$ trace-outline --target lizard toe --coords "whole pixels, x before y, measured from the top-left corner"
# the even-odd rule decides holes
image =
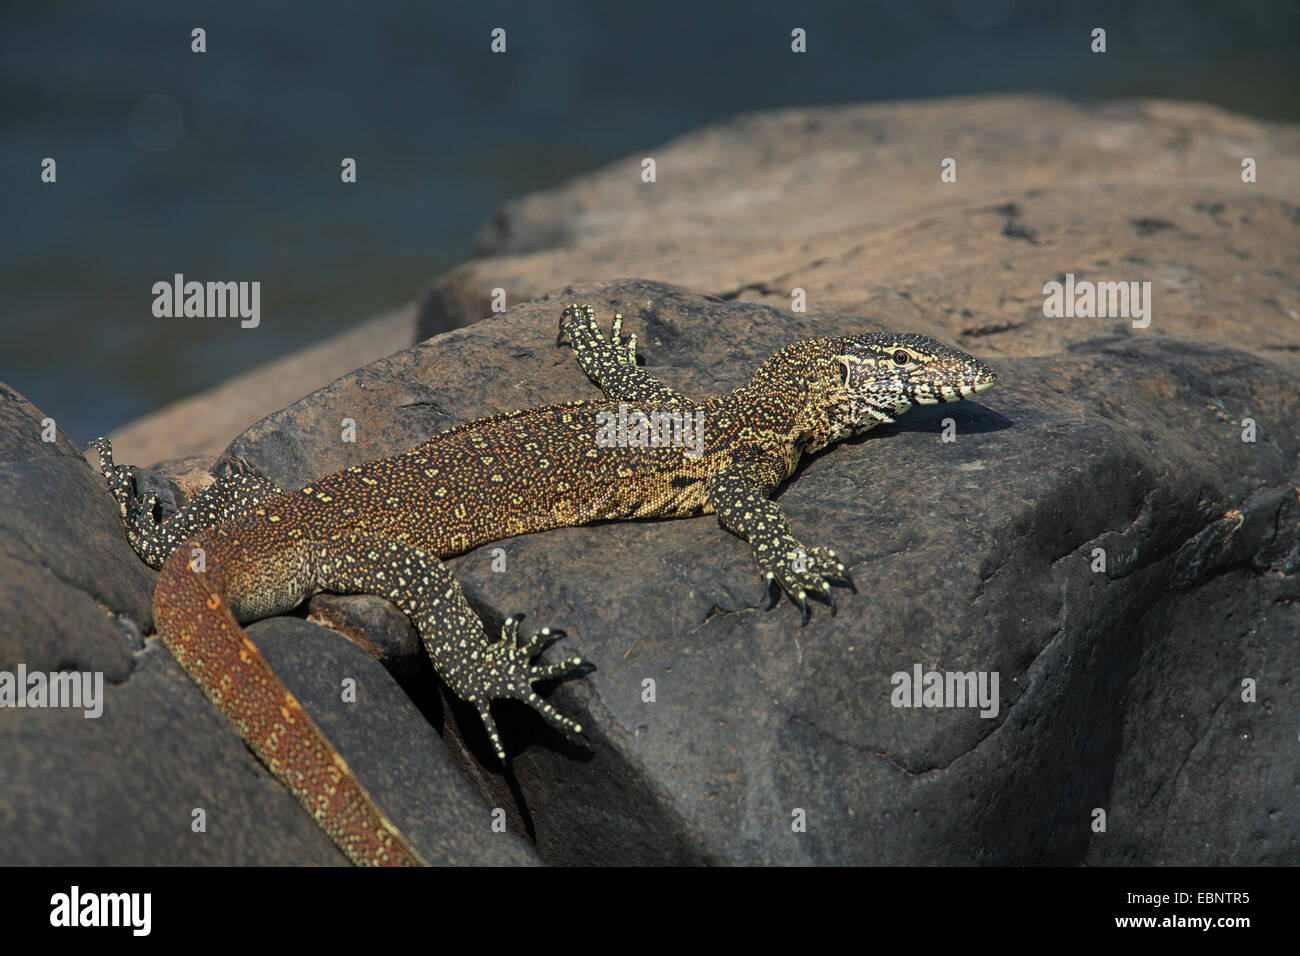
[[[497,726],[490,712],[488,704],[477,700],[475,704],[478,715],[486,730],[489,742],[495,754],[500,762],[505,763],[507,759]]]
[[[518,698],[533,708],[550,725],[561,732],[574,735],[580,735],[582,731],[581,724],[563,715],[532,691],[524,695],[520,695]]]
[[[544,646],[565,635],[563,631],[555,628],[543,628],[525,640],[519,641],[519,621],[523,615],[512,615],[502,625],[502,640],[481,649],[481,658],[471,670],[458,672],[449,684],[459,696],[474,703],[489,732],[489,737],[500,758],[504,757],[496,727],[487,714],[487,706],[492,700],[506,698],[518,700],[532,707],[551,725],[565,732],[577,734],[581,732],[580,724],[562,715],[538,695],[532,687],[534,682],[565,677],[591,665],[579,656],[574,655],[552,664],[534,664],[530,661],[543,650]]]
[[[582,658],[575,656],[553,664],[531,667],[530,681],[549,680],[568,675],[588,666],[588,662]]]
[[[530,658],[540,653],[556,641],[568,635],[564,629],[544,627],[531,635],[520,647]]]

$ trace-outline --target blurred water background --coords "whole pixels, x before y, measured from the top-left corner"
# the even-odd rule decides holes
[[[45,2],[0,6],[0,378],[22,392],[79,442],[367,317],[407,303],[429,279],[470,256],[474,231],[500,204],[741,110],[1004,91],[1041,91],[1091,99],[1147,95],[1204,101],[1255,116],[1300,121],[1300,5],[1294,2],[1087,2],[986,0],[918,2],[523,2],[257,3]],[[195,280],[261,280],[262,326],[244,331],[231,319],[155,319],[151,286],[179,272]],[[1108,53],[1091,55],[1088,35],[1096,25],[1107,28]],[[358,158],[359,183],[340,184],[340,160]],[[808,55],[788,52],[794,26],[808,30]],[[507,29],[508,54],[489,53],[490,32]],[[40,182],[41,159],[57,159],[58,184]],[[207,30],[207,53],[190,53],[190,30]]]

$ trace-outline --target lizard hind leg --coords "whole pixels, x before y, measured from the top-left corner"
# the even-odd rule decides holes
[[[130,467],[115,465],[111,443],[107,437],[99,437],[92,441],[87,449],[93,448],[97,451],[100,461],[100,471],[106,481],[108,490],[118,504],[120,516],[124,522],[128,520],[129,503],[134,500],[133,485]]]
[[[181,543],[200,533],[255,509],[272,497],[283,493],[269,479],[247,472],[220,477],[212,484],[192,497],[172,517],[160,522],[154,518],[157,499],[153,494],[143,499],[137,498],[131,467],[115,465],[110,440],[100,437],[89,445],[98,451],[101,470],[110,493],[117,503],[129,542],[140,558],[154,568],[159,568]]]
[[[566,676],[588,665],[577,656],[549,665],[533,663],[551,641],[563,636],[563,632],[545,627],[521,642],[519,638],[518,616],[507,619],[499,641],[492,642],[452,575],[437,557],[405,543],[354,531],[317,544],[317,583],[322,589],[344,593],[370,593],[392,601],[413,620],[434,668],[454,694],[474,706],[485,727],[494,753],[503,763],[507,756],[489,706],[494,699],[511,698],[527,703],[558,731],[581,734],[581,725],[559,713],[533,690],[532,683]]]

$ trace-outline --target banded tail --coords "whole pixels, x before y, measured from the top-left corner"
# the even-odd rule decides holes
[[[241,738],[282,784],[286,786],[342,851],[357,865],[414,866],[427,865],[392,822],[380,810],[347,764],[272,670],[239,625],[218,587],[219,575],[190,571],[187,547],[178,548],[164,564],[154,598],[155,623],[164,644],[216,708],[234,724]]]

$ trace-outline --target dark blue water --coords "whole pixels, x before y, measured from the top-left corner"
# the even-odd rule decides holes
[[[1026,2],[840,3],[430,3],[178,4],[117,2],[8,4],[0,12],[0,378],[22,391],[78,441],[412,298],[424,282],[470,255],[473,232],[498,205],[743,109],[1033,89],[1091,97],[1154,95],[1203,100],[1255,115],[1300,120],[1300,14],[1295,3],[1225,4]],[[227,319],[155,319],[151,286],[179,272],[199,280],[261,280],[262,323],[250,331]],[[1108,28],[1110,52],[1100,58],[1087,52],[1087,34],[1097,24]],[[808,29],[809,54],[788,52],[794,25]],[[358,159],[358,184],[340,184],[340,160]],[[507,29],[507,55],[489,53],[490,32]],[[208,53],[190,52],[190,30],[205,27]],[[40,162],[57,160],[57,184],[40,182]]]

